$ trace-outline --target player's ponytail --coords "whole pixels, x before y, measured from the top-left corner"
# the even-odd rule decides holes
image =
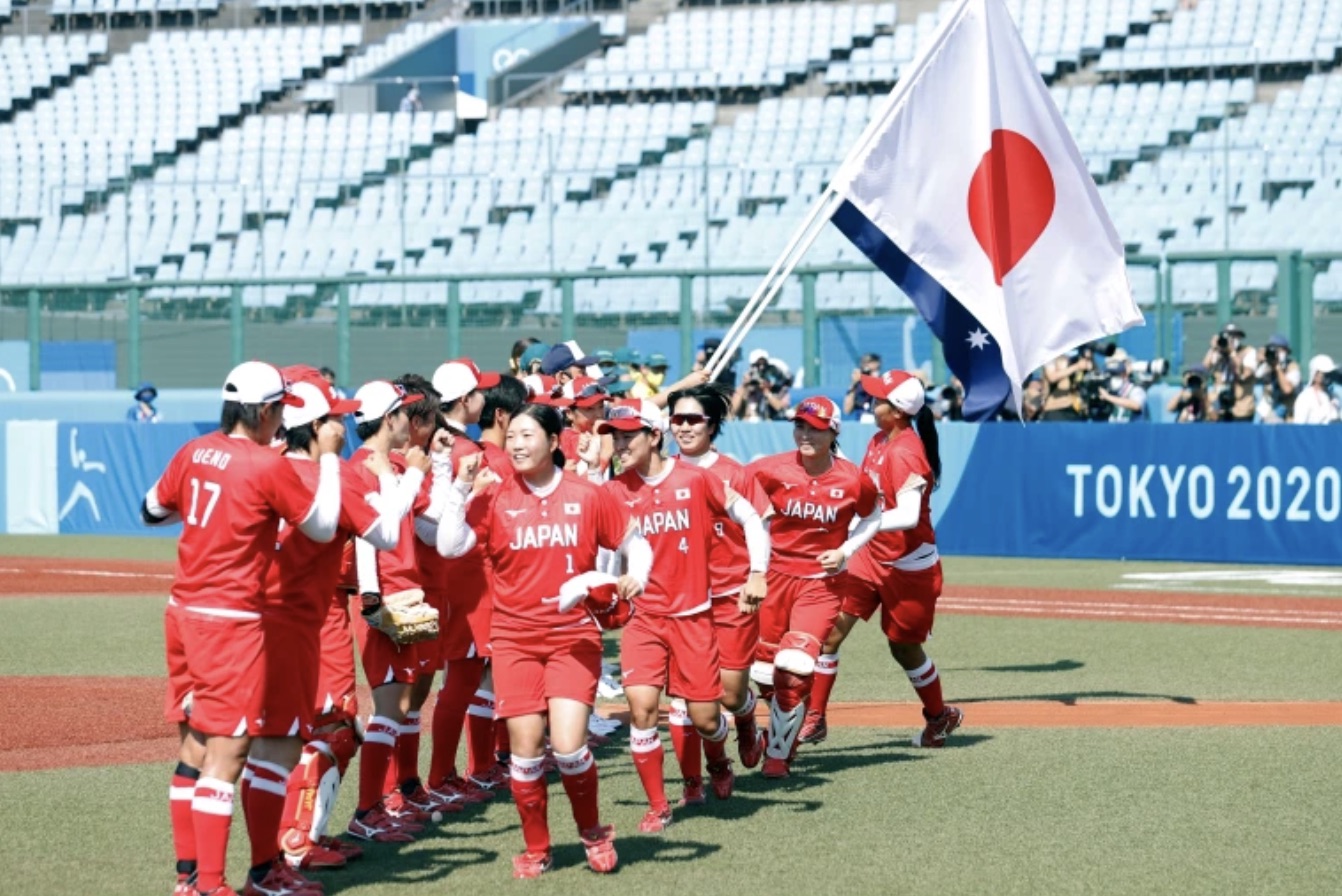
[[[935,424],[935,420],[932,410],[925,404],[919,411],[915,419],[916,430],[923,445],[925,455],[934,477],[934,488],[938,486],[941,478],[942,466],[939,451],[939,437]]]

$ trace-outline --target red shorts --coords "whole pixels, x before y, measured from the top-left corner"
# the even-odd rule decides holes
[[[489,656],[489,628],[492,614],[490,595],[483,593],[470,594],[459,591],[450,596],[443,594],[426,595],[426,600],[440,612],[440,634],[438,640],[438,654],[439,664],[450,661]]]
[[[337,711],[344,705],[355,707],[347,698],[355,692],[355,673],[353,643],[350,627],[349,599],[346,592],[337,591],[332,597],[318,637],[320,646],[317,679],[313,708],[319,716]],[[360,619],[358,624],[365,625]]]
[[[705,610],[690,616],[672,617],[635,613],[623,632],[620,646],[621,680],[624,687],[653,686],[690,702],[710,702],[720,699],[722,690],[712,610]]]
[[[741,613],[738,604],[738,593],[725,597],[715,598],[712,603],[712,612],[716,639],[718,644],[719,662],[721,670],[737,671],[750,669],[759,639],[759,617],[757,613]]]
[[[186,660],[192,698],[190,725],[192,729],[205,735],[235,737],[257,734],[260,728],[266,665],[262,623],[260,619],[234,619],[205,614],[182,608],[176,615],[181,646]]]
[[[936,602],[942,590],[943,580],[941,563],[937,562],[934,566],[918,571],[905,571],[889,567],[879,587],[855,578],[844,595],[843,612],[868,620],[878,605],[881,610],[881,627],[886,639],[896,643],[925,643],[933,627]]]
[[[493,650],[492,662],[496,717],[502,719],[547,712],[549,699],[564,698],[592,705],[595,701],[597,682],[600,675],[603,649],[599,631],[593,626],[582,626],[539,633],[506,634],[495,631],[492,638]]]
[[[383,633],[370,627],[361,617],[359,612],[352,609],[350,614],[364,672],[370,688],[374,689],[392,683],[411,684],[423,673],[433,673],[437,667],[432,664],[437,655],[436,641],[424,641],[407,645],[398,645]]]
[[[776,649],[785,633],[792,631],[810,634],[821,644],[828,638],[839,613],[845,593],[851,588],[847,574],[812,579],[795,577],[769,571],[767,580],[768,594],[759,612],[759,637],[762,647]],[[761,659],[772,663],[772,655],[762,655]]]
[[[165,718],[171,723],[177,724],[187,721],[185,703],[191,694],[192,686],[180,625],[181,607],[174,602],[169,602],[165,608],[164,621],[165,647],[168,681],[164,710]]]
[[[299,737],[309,740],[312,730],[320,656],[320,628],[309,623],[299,622],[272,614],[262,618],[266,649],[266,674],[263,687],[261,722],[257,735],[264,737]]]

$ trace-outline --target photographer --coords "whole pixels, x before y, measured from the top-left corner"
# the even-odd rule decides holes
[[[698,371],[704,370],[713,359],[721,344],[721,338],[711,337],[706,339],[697,352],[693,370]],[[736,366],[740,359],[740,349],[734,351],[717,375],[713,381],[729,389],[733,388],[736,382]]]
[[[1085,405],[1079,393],[1080,380],[1095,368],[1093,346],[1083,346],[1071,355],[1057,358],[1044,367],[1044,379],[1048,392],[1040,419],[1046,421],[1081,421],[1086,419],[1084,412]]]
[[[879,377],[882,369],[880,356],[873,353],[866,353],[861,358],[859,368],[853,371],[851,384],[843,400],[842,406],[845,416],[856,414],[861,422],[873,422],[872,409],[876,400],[861,388],[861,378],[865,376]]]
[[[1220,333],[1213,336],[1203,364],[1212,376],[1207,388],[1214,407],[1209,410],[1208,419],[1215,419],[1221,422],[1253,422],[1255,409],[1254,380],[1258,362],[1256,350],[1244,344],[1245,332],[1237,325],[1231,323],[1224,326]]]
[[[1299,424],[1326,424],[1339,422],[1339,400],[1333,394],[1334,390],[1342,391],[1342,380],[1331,357],[1326,355],[1316,355],[1309,362],[1309,383],[1295,401],[1292,418],[1293,422]]]
[[[1112,423],[1123,423],[1143,419],[1147,394],[1145,389],[1133,381],[1130,376],[1131,368],[1129,357],[1125,351],[1118,348],[1106,363],[1105,370],[1109,377],[1107,383],[1098,388],[1098,399],[1109,406],[1103,418]]]
[[[1176,423],[1202,422],[1215,420],[1215,409],[1209,400],[1206,387],[1209,377],[1209,372],[1203,364],[1191,366],[1185,373],[1183,379],[1184,388],[1168,402],[1167,408],[1169,412],[1176,415]]]
[[[742,381],[733,397],[733,415],[742,420],[767,420],[786,419],[786,413],[790,405],[790,378],[782,363],[769,357],[767,352],[762,349],[756,349],[749,354],[749,364]]]
[[[1287,421],[1301,387],[1301,373],[1299,365],[1291,356],[1291,346],[1284,336],[1277,334],[1269,339],[1263,353],[1263,359],[1256,369],[1256,379],[1262,386],[1262,394],[1257,406],[1258,417],[1261,422],[1276,423]]]

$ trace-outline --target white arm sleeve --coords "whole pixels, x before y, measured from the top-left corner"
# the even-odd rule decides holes
[[[454,482],[450,463],[439,463],[435,456],[429,506],[424,513],[417,515],[414,521],[415,532],[420,541],[429,546],[437,546],[439,523]]]
[[[143,517],[146,524],[155,526],[172,524],[181,521],[180,514],[175,511],[171,511],[161,505],[157,497],[157,481],[144,496],[144,509],[148,515]]]
[[[317,543],[328,543],[332,541],[338,528],[341,504],[341,488],[340,457],[335,454],[324,454],[319,458],[320,474],[312,506],[307,516],[299,525],[300,530],[308,537]]]
[[[881,516],[879,531],[883,532],[907,530],[913,528],[917,524],[921,510],[923,486],[903,490],[896,497],[896,506],[883,512]]]
[[[364,495],[365,500],[379,515],[377,520],[361,537],[378,550],[393,551],[399,545],[400,524],[409,506],[402,506],[399,482],[393,474],[388,473],[379,477],[380,492]]]
[[[448,488],[442,514],[437,526],[436,539],[437,550],[442,556],[452,558],[464,556],[476,545],[476,537],[474,531],[466,522],[466,509],[470,486],[453,481],[452,485]]]
[[[636,529],[631,528],[622,545],[620,550],[626,560],[626,574],[633,578],[645,589],[649,580],[653,557],[652,549],[649,543]]]
[[[728,511],[730,518],[743,527],[750,566],[750,572],[767,573],[771,548],[771,543],[768,529],[753,506],[747,501],[738,497],[729,504]]]
[[[378,573],[377,549],[371,544],[361,538],[355,540],[355,560],[358,589],[360,593],[381,593],[380,579]]]
[[[880,527],[881,517],[881,506],[878,502],[872,513],[860,519],[852,529],[850,536],[839,549],[846,557],[851,558],[855,552],[868,543],[877,533]]]

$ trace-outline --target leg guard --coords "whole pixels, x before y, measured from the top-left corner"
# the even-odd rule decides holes
[[[775,692],[770,709],[770,722],[766,747],[766,756],[775,759],[791,760],[796,750],[797,740],[806,710],[806,701],[810,688],[810,677],[799,676],[790,671],[779,668],[775,670]]]
[[[284,815],[281,824],[280,845],[286,853],[301,854],[324,835],[326,826],[337,799],[342,770],[330,746],[326,742],[317,741],[304,746],[299,762],[288,778]]]

